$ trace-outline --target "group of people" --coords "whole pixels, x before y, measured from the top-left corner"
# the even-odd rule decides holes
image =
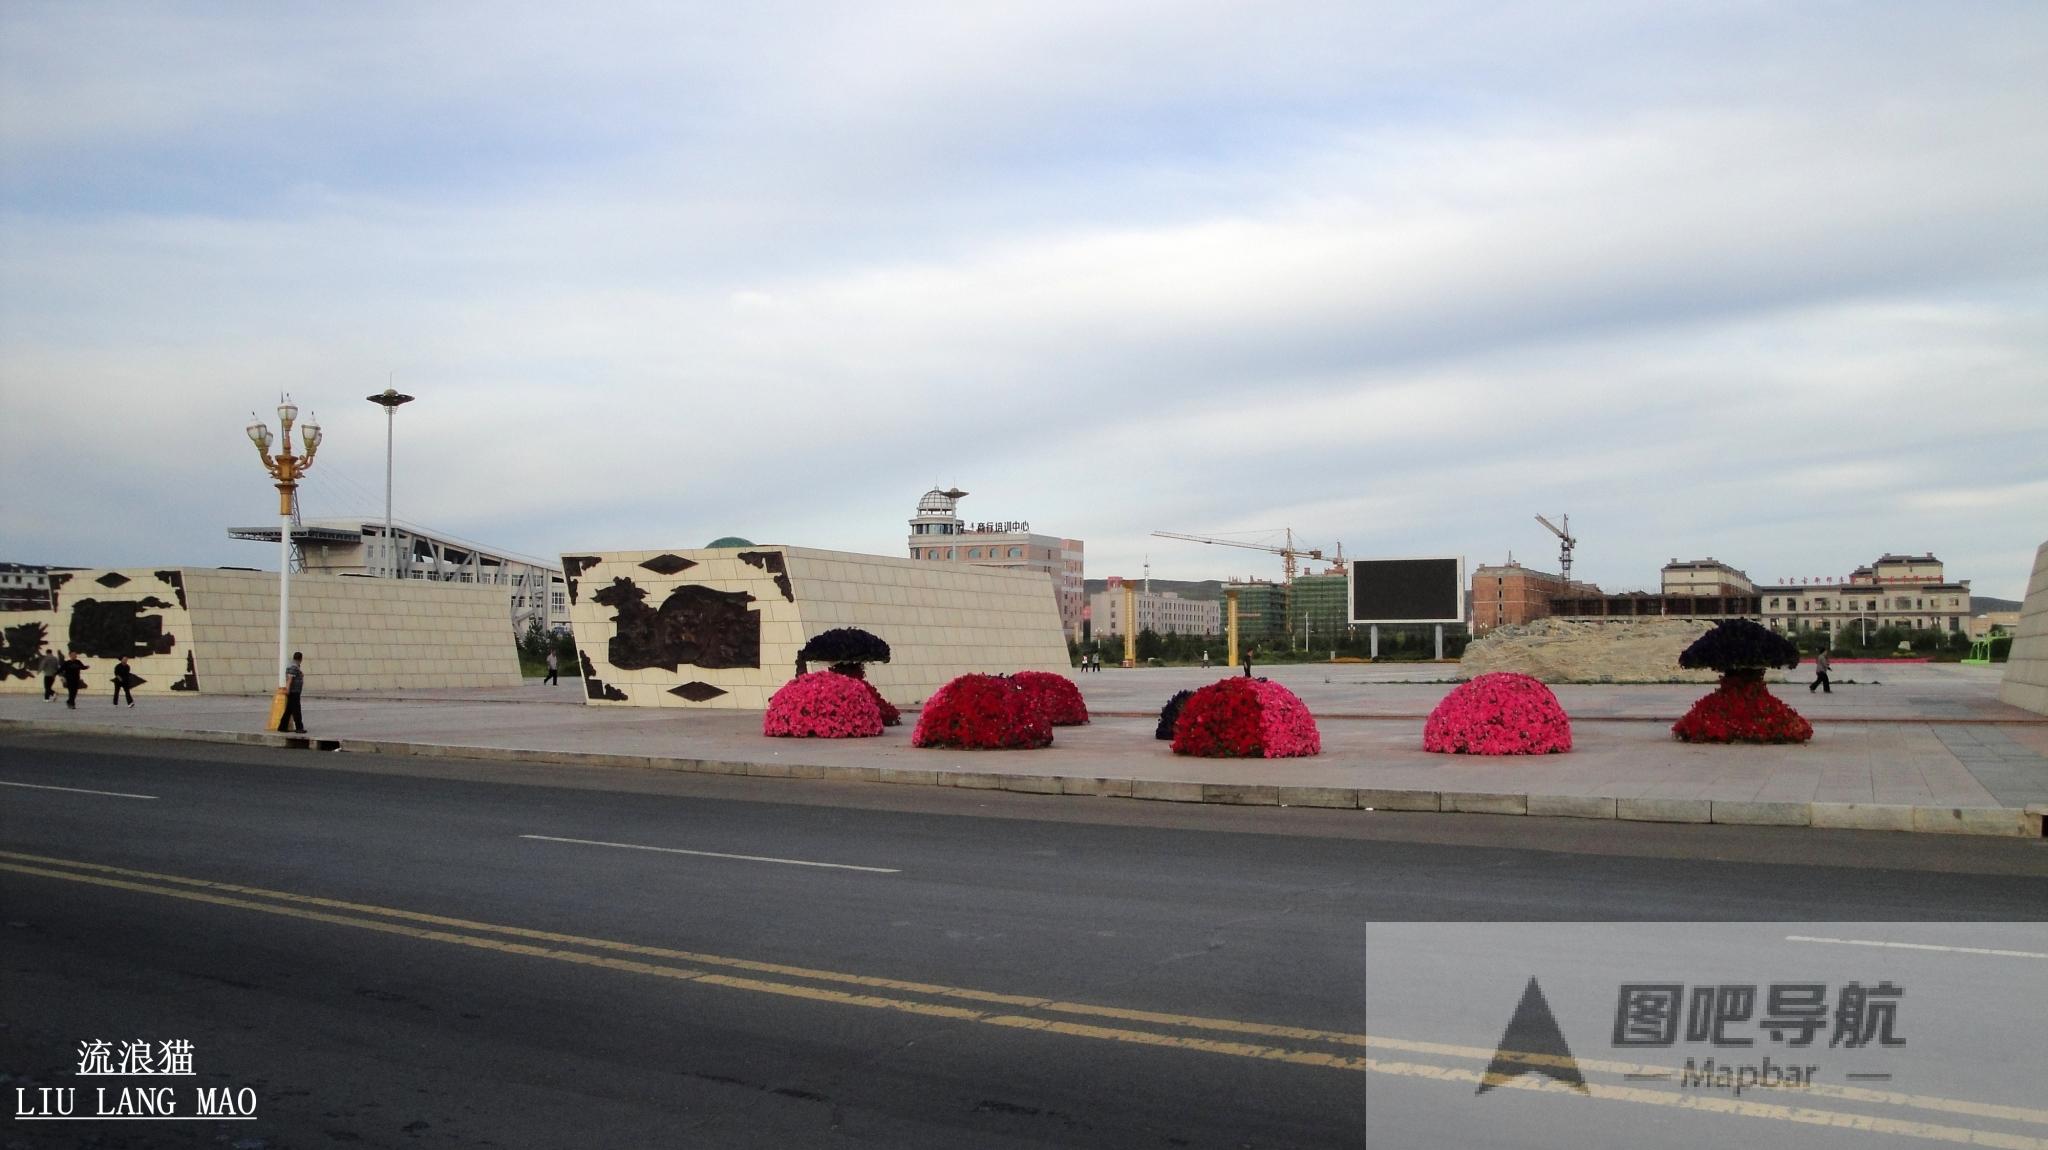
[[[88,668],[76,650],[60,653],[54,649],[43,654],[37,667],[43,677],[43,695],[45,702],[55,699],[57,683],[61,679],[66,692],[66,706],[75,710],[78,693],[86,688],[84,673]],[[129,707],[135,706],[132,688],[137,680],[126,657],[121,657],[114,670],[112,702],[118,707],[124,700]]]

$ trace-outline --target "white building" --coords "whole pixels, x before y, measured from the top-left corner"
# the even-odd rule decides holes
[[[488,548],[401,522],[393,524],[393,546],[386,542],[384,522],[350,518],[308,520],[293,532],[306,571],[366,577],[387,577],[504,587],[507,595],[509,619],[516,634],[523,634],[534,620],[551,633],[569,628],[567,589],[562,567],[544,560]],[[278,527],[230,528],[232,538],[278,543]]]
[[[1222,607],[1217,601],[1184,599],[1175,592],[1147,592],[1139,589],[1134,595],[1136,622],[1135,633],[1150,630],[1157,634],[1218,635],[1222,633]],[[1110,576],[1106,590],[1090,597],[1091,634],[1096,638],[1125,635],[1123,579]]]

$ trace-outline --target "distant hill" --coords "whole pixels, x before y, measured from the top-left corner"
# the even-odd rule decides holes
[[[2022,609],[2022,601],[1974,595],[1971,598],[1971,612],[1973,616],[1993,612],[2016,612]]]
[[[1176,592],[1181,598],[1191,600],[1220,601],[1222,597],[1222,580],[1189,581],[1154,578],[1149,582],[1153,593]],[[1107,589],[1107,579],[1088,579],[1084,581],[1087,594],[1094,595]],[[1142,585],[1143,580],[1135,580]]]

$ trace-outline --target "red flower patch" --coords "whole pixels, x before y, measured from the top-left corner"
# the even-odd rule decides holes
[[[829,738],[870,737],[882,734],[882,717],[872,698],[872,688],[859,680],[824,672],[799,675],[773,694],[763,720],[763,734],[772,737],[806,737]]]
[[[1480,675],[1452,690],[1433,710],[1425,724],[1423,746],[1428,752],[1485,755],[1561,753],[1573,748],[1569,719],[1549,688],[1533,677],[1516,673],[1498,672]]]
[[[1174,753],[1204,757],[1299,757],[1320,754],[1320,736],[1311,714],[1298,697],[1278,683],[1235,676],[1199,689],[1185,701],[1175,722],[1172,746]]]
[[[1716,690],[1696,702],[1671,730],[1682,741],[1710,743],[1803,743],[1812,739],[1813,726],[1792,708],[1770,694],[1764,683],[1760,669],[1725,674]]]
[[[1090,719],[1086,705],[1078,686],[1067,677],[1054,673],[1035,671],[1020,671],[1010,676],[1032,699],[1053,726],[1088,725]]]
[[[911,739],[913,746],[971,749],[1027,749],[1049,745],[1053,740],[1052,725],[1024,688],[1008,677],[970,673],[953,679],[934,693],[925,705]]]

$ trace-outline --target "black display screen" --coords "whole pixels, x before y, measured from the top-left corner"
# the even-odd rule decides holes
[[[1351,621],[1355,623],[1395,622],[1418,623],[1463,621],[1462,561],[1457,558],[1421,558],[1415,559],[1355,560],[1351,561]]]

